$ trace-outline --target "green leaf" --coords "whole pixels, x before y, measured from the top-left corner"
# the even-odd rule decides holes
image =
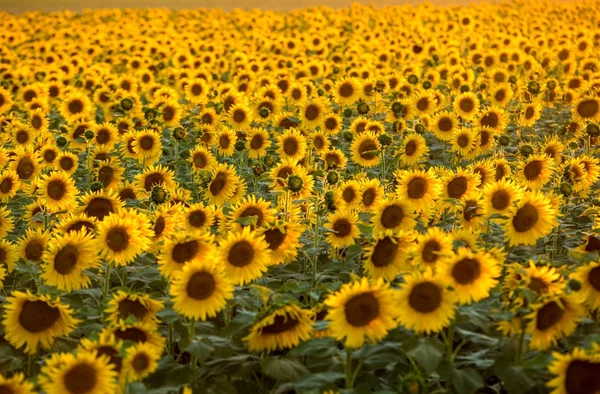
[[[193,356],[197,358],[198,360],[203,361],[207,360],[212,354],[214,350],[214,346],[210,343],[204,340],[200,339],[201,340],[194,340],[183,350],[189,352]]]
[[[429,339],[420,339],[415,342],[411,341],[410,348],[406,350],[406,354],[414,359],[429,373],[433,372],[436,369],[443,357],[444,351],[444,346],[442,342],[435,338]]]
[[[181,318],[179,314],[171,308],[165,308],[157,313],[157,316],[164,322],[168,324],[180,320]]]
[[[354,244],[347,248],[345,258],[348,262],[358,257],[362,254],[362,249],[360,245],[356,244]]]
[[[505,389],[511,394],[523,394],[527,392],[537,384],[531,375],[530,370],[520,365],[512,365],[510,360],[506,359],[501,359],[496,362],[494,369],[497,376],[503,381]]]
[[[241,224],[243,226],[256,225],[258,220],[258,216],[253,215],[251,216],[241,217],[237,219],[236,218],[236,222]]]
[[[463,337],[467,339],[471,342],[475,344],[487,347],[494,347],[498,345],[500,339],[490,337],[486,335],[481,334],[471,331],[462,329],[458,327],[455,327],[455,331]]]
[[[298,391],[313,392],[317,392],[322,389],[329,388],[336,385],[336,382],[345,378],[344,374],[340,372],[324,372],[320,373],[316,373],[303,377],[292,384],[282,386],[282,393],[284,388],[289,390],[294,389]]]
[[[264,360],[263,365],[263,370],[265,374],[279,381],[293,381],[310,373],[305,366],[296,360],[285,358],[269,358]]]
[[[470,368],[465,369],[461,369],[453,368],[453,379],[452,383],[458,393],[465,394],[474,393],[478,389],[484,386],[484,381],[479,372],[474,369]]]

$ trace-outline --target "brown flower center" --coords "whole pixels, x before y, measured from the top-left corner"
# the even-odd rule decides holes
[[[599,252],[600,250],[600,239],[597,239],[599,238],[593,236],[589,236],[588,240],[585,247],[585,251],[588,252]]]
[[[523,171],[526,178],[529,181],[537,179],[540,175],[542,171],[543,166],[542,162],[538,160],[534,160],[525,166]]]
[[[468,200],[470,201],[467,201],[464,208],[463,215],[464,218],[467,222],[473,219],[478,216],[478,213],[479,209],[477,201],[472,200]]]
[[[435,311],[441,305],[442,299],[442,290],[435,283],[429,282],[423,282],[414,286],[409,296],[409,304],[411,308],[420,313],[430,313]]]
[[[371,292],[358,295],[355,296],[348,301],[345,306],[345,316],[348,323],[355,327],[362,327],[367,325],[379,316],[379,302]]]
[[[71,245],[66,245],[59,250],[54,259],[54,268],[59,274],[63,275],[67,275],[71,273],[74,269],[77,263],[79,256],[79,251],[75,246]]]
[[[261,329],[262,334],[279,334],[284,332],[293,330],[299,323],[299,321],[291,316],[287,315],[283,316],[278,314],[274,319],[273,323],[265,326]]]
[[[269,246],[269,249],[273,251],[277,250],[284,242],[287,236],[287,234],[276,228],[275,228],[264,231],[265,239]]]
[[[496,190],[492,195],[491,199],[491,203],[494,209],[499,210],[503,210],[507,208],[510,202],[510,197],[509,193],[505,190]]]
[[[209,187],[209,190],[213,196],[218,196],[222,190],[223,190],[227,183],[227,176],[224,172],[220,172],[218,173],[217,173],[214,179],[211,183]]]
[[[370,207],[375,201],[377,193],[375,189],[373,188],[369,188],[362,193],[362,204],[366,207]]]
[[[175,117],[176,112],[174,107],[168,106],[164,108],[163,109],[163,117],[164,121],[168,122],[172,121]]]
[[[19,324],[27,331],[31,333],[39,333],[49,329],[60,319],[60,313],[59,309],[51,306],[45,302],[40,300],[32,301],[24,301],[24,303],[19,314]]]
[[[233,116],[232,117],[235,123],[243,123],[246,119],[246,114],[244,110],[240,109],[237,109],[233,112]]]
[[[250,144],[251,149],[257,150],[261,148],[263,146],[264,142],[264,138],[263,136],[259,134],[255,134],[252,138]]]
[[[178,244],[174,246],[171,254],[172,258],[176,263],[183,264],[193,259],[197,255],[200,250],[200,243],[196,240],[190,240],[192,241],[183,242]]]
[[[559,306],[557,302],[551,301],[543,306],[537,311],[536,328],[541,331],[544,331],[549,329],[558,323],[562,318],[564,314],[564,310]]]
[[[333,225],[333,229],[336,233],[336,236],[341,238],[347,236],[351,234],[352,226],[352,225],[348,220],[344,219],[338,219]]]
[[[135,343],[146,342],[147,340],[147,336],[145,332],[138,328],[134,327],[127,327],[127,328],[115,330],[114,334],[116,338],[123,340],[129,340]]]
[[[313,104],[311,104],[306,107],[305,111],[305,115],[306,119],[310,121],[314,121],[319,116],[320,112],[320,110],[318,106]]]
[[[398,205],[390,205],[384,209],[381,215],[380,223],[384,228],[389,229],[395,228],[401,224],[405,216],[404,211],[402,207]]]
[[[367,160],[373,160],[376,156],[375,151],[377,150],[377,146],[375,142],[372,140],[365,140],[359,145],[358,152],[362,159]]]
[[[60,201],[64,196],[66,193],[66,187],[65,183],[61,180],[53,180],[48,183],[47,190],[48,196],[52,199],[56,201]]]
[[[86,214],[91,217],[95,217],[101,221],[106,216],[114,211],[114,209],[111,200],[101,197],[96,197],[90,201],[85,209]]]
[[[69,101],[68,108],[69,112],[74,115],[78,114],[82,112],[84,108],[84,105],[82,101],[78,99],[76,99],[70,102]]]
[[[27,260],[34,261],[39,261],[41,258],[44,250],[44,246],[40,241],[36,240],[33,240],[29,242],[25,248],[25,255],[27,259]]]
[[[516,231],[521,233],[526,232],[530,230],[535,226],[539,219],[539,214],[537,208],[530,203],[526,203],[523,207],[518,210],[512,220],[513,227]]]
[[[292,156],[298,152],[299,148],[299,147],[298,143],[294,137],[290,137],[285,139],[283,145],[283,149],[286,155]]]
[[[376,267],[385,267],[391,264],[394,260],[399,249],[399,245],[390,237],[386,237],[379,240],[376,244],[373,250],[373,253],[371,257],[372,264]]]
[[[155,172],[147,175],[144,180],[144,187],[147,192],[151,191],[154,186],[157,186],[163,184],[165,180],[164,176],[160,173],[159,172]]]
[[[78,394],[85,394],[91,392],[95,387],[98,381],[96,368],[83,362],[82,364],[78,364],[69,369],[64,376],[63,381],[69,393]]]
[[[436,240],[430,240],[425,243],[422,252],[422,257],[423,261],[430,264],[436,262],[439,258],[438,254],[442,249],[441,244]]]
[[[101,346],[97,348],[97,352],[98,356],[105,355],[109,357],[109,364],[113,366],[116,372],[120,372],[122,365],[122,360],[119,356],[119,352],[110,346]]]
[[[107,232],[106,239],[106,243],[109,248],[114,252],[121,252],[127,249],[130,242],[130,237],[126,229],[122,227],[114,227]]]
[[[585,360],[576,359],[570,361],[565,372],[565,381],[564,385],[566,394],[592,394],[600,392],[600,363],[595,363]]]
[[[24,157],[19,160],[16,171],[18,175],[21,180],[29,180],[35,171],[35,165],[33,161],[28,157]]]
[[[0,192],[4,194],[6,194],[10,192],[13,188],[13,180],[10,178],[4,178],[0,183]]]
[[[147,354],[143,353],[139,353],[134,356],[134,357],[132,361],[132,365],[134,370],[137,372],[142,372],[146,370],[150,365],[150,361]]]
[[[254,250],[252,246],[249,242],[245,241],[239,241],[232,246],[228,254],[228,260],[230,264],[236,267],[243,267],[251,264],[254,258]]]
[[[447,190],[449,197],[457,199],[464,195],[467,190],[468,182],[465,176],[458,176],[448,183]]]
[[[589,100],[585,100],[578,104],[577,109],[578,114],[582,117],[585,118],[589,118],[594,116],[598,113],[599,109],[600,109],[599,104],[596,100],[591,99]]]
[[[498,126],[499,120],[498,116],[496,113],[492,112],[488,112],[482,117],[480,122],[482,126],[486,126],[488,127],[495,128]]]
[[[109,131],[105,129],[101,129],[97,131],[96,138],[96,142],[99,144],[106,144],[110,141],[111,137],[110,131]]]
[[[465,113],[469,113],[473,111],[475,107],[475,103],[474,102],[471,98],[464,98],[460,100],[459,105],[460,109]]]
[[[438,124],[438,128],[443,132],[448,132],[452,130],[454,125],[451,118],[445,117],[439,119]]]
[[[481,266],[479,261],[475,259],[471,258],[464,258],[456,263],[452,269],[452,276],[456,282],[462,285],[466,285],[472,283],[478,279],[481,273]]]
[[[209,298],[214,292],[216,287],[216,283],[213,276],[207,272],[197,272],[192,275],[188,281],[186,289],[188,296],[196,300],[203,300]]]
[[[346,98],[351,97],[354,93],[354,88],[351,83],[347,82],[344,82],[339,88],[339,93],[341,97]]]
[[[148,151],[152,149],[154,145],[154,138],[151,136],[146,135],[141,137],[139,141],[139,145],[143,150]]]
[[[406,143],[404,147],[405,151],[406,156],[410,156],[414,155],[417,150],[417,144],[415,141],[411,140]]]
[[[107,187],[112,182],[114,174],[114,171],[112,167],[108,166],[103,166],[98,172],[98,180],[102,183],[104,187]]]

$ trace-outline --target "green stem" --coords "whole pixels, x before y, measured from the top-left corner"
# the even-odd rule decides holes
[[[523,349],[525,333],[525,327],[522,327],[521,333],[519,339],[519,343],[515,361],[516,364],[520,364],[522,360],[523,354]]]
[[[173,355],[174,354],[173,343],[173,323],[169,323],[168,326],[168,341],[169,347],[168,345],[169,354]]]
[[[190,343],[195,340],[195,319],[190,320],[189,331],[189,335]],[[191,380],[192,385],[195,383],[196,379],[196,368],[197,360],[196,356],[192,356],[191,362],[192,366],[192,382]]]
[[[348,349],[347,347],[346,352],[346,358],[344,367],[345,369],[345,388],[348,389],[353,389],[352,372],[352,357],[353,349]]]
[[[35,354],[28,354],[27,371],[28,377],[33,378],[35,359]]]
[[[107,299],[110,287],[110,278],[112,266],[112,263],[107,262],[106,265],[105,278],[103,292],[103,299]]]
[[[320,239],[319,241],[320,233],[319,235],[320,225],[320,218],[318,209],[319,203],[318,196],[315,205],[315,214],[316,218],[314,232],[314,260],[312,266],[312,289],[316,288],[317,265],[318,265],[318,250]]]

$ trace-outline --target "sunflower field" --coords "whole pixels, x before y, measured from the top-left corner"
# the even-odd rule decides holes
[[[515,0],[462,7],[419,6],[315,8],[287,12],[223,10],[114,9],[48,13],[0,14],[0,394],[340,393],[577,394],[600,393],[600,0],[567,3]]]

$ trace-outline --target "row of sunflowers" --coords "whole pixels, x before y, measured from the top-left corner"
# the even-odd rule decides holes
[[[460,7],[423,5],[376,8],[357,5],[338,10],[320,7],[287,12],[223,10],[115,9],[49,13],[0,14],[0,394],[217,393],[527,393],[580,394],[600,391],[600,246],[598,180],[600,176],[600,1],[594,0],[560,3],[517,0]]]

